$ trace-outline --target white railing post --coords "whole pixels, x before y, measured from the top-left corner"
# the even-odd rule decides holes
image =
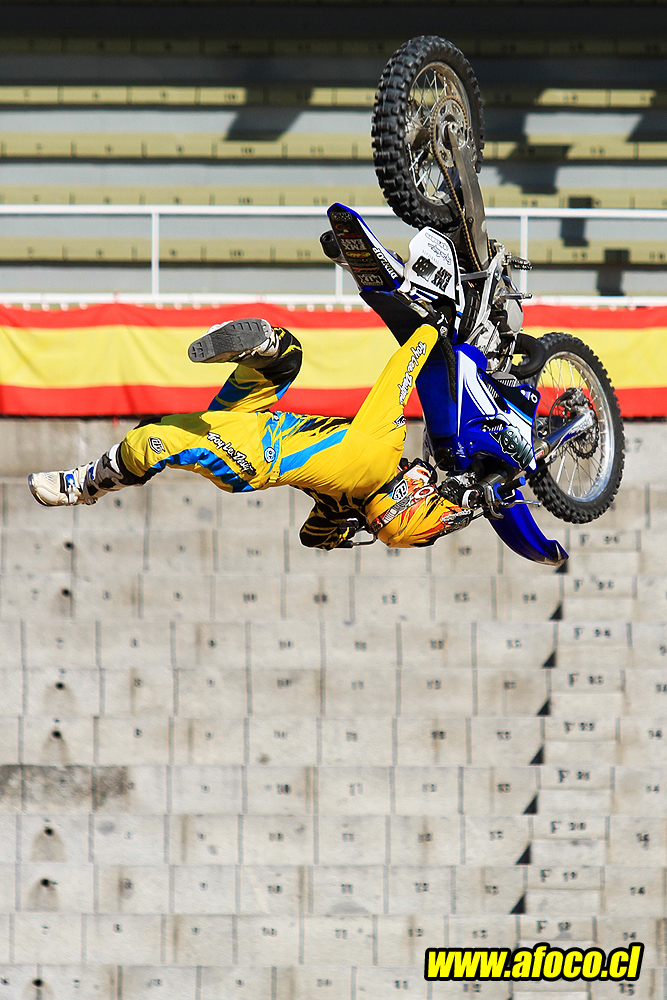
[[[47,216],[52,217],[99,216],[138,217],[151,219],[151,291],[144,293],[86,293],[0,292],[0,302],[10,304],[88,303],[114,301],[167,303],[246,302],[250,298],[290,304],[359,305],[359,297],[353,292],[345,292],[342,270],[336,267],[333,293],[280,293],[268,295],[260,290],[251,296],[239,292],[216,293],[160,292],[160,217],[262,218],[324,218],[325,210],[319,206],[193,205],[114,205],[12,204],[0,203],[0,219],[9,216]],[[667,223],[667,209],[603,209],[517,207],[490,207],[485,211],[488,219],[518,220],[520,231],[520,256],[529,257],[529,225],[531,220],[596,219]],[[647,294],[639,296],[569,295],[536,297],[539,302],[558,305],[575,302],[580,305],[612,306],[667,306],[667,295]],[[393,210],[387,206],[361,206],[356,209],[362,217],[395,219]],[[523,271],[518,280],[521,291],[527,289],[527,275]]]
[[[160,289],[159,264],[159,257],[160,243],[159,230],[160,216],[159,211],[151,211],[151,295],[158,296]]]
[[[522,213],[520,217],[520,247],[519,256],[525,260],[529,260],[529,240],[528,236],[529,218],[527,213]],[[519,288],[521,292],[527,292],[527,286],[528,272],[525,270],[521,270],[519,278]]]
[[[341,302],[343,294],[343,269],[338,264],[334,264],[334,295],[336,300]]]

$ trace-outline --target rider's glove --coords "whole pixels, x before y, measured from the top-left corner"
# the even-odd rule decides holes
[[[339,540],[336,547],[348,548],[352,547],[352,539],[361,526],[361,520],[353,517],[340,522],[337,527],[337,533]]]

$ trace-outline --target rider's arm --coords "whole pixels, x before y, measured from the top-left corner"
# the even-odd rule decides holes
[[[360,506],[351,506],[345,499],[337,501],[329,497],[317,496],[315,504],[300,530],[300,542],[307,547],[316,547],[329,550],[348,544],[358,528],[366,523]]]

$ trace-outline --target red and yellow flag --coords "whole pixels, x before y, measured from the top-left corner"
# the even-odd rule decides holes
[[[274,325],[287,327],[300,338],[305,352],[301,373],[279,404],[281,409],[325,415],[354,415],[396,345],[392,336],[375,313],[361,310],[287,308],[269,304],[252,303],[211,308],[165,308],[127,304],[109,304],[50,311],[0,307],[0,413],[7,415],[43,416],[91,416],[156,414],[204,410],[233,366],[192,364],[187,357],[187,345],[213,324],[249,315],[261,315]],[[574,334],[590,346],[603,361],[616,388],[625,417],[667,416],[667,308],[592,308],[528,305],[525,310],[525,331],[537,336],[555,329]],[[409,417],[420,415],[417,396],[413,394],[406,411]]]

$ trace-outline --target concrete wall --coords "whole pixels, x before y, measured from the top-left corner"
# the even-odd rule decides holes
[[[2,558],[0,580],[0,997],[9,1000],[285,1000],[467,997],[470,984],[428,985],[423,980],[424,947],[452,944],[513,947],[534,942],[613,948],[638,939],[646,944],[643,973],[637,984],[570,984],[566,1000],[659,999],[665,992],[667,753],[665,747],[667,498],[665,425],[629,425],[628,477],[613,509],[594,525],[568,526],[539,511],[540,523],[572,553],[564,574],[527,563],[503,548],[483,520],[427,550],[394,551],[378,546],[328,554],[301,548],[297,530],[311,503],[294,490],[228,497],[198,477],[174,472],[86,507],[50,511],[35,504],[19,474],[94,456],[123,430],[109,421],[4,421],[1,439]],[[549,984],[515,984],[513,996],[533,1000]],[[490,1000],[507,1000],[505,984],[483,983],[479,991]],[[417,451],[419,428],[411,426],[409,452]]]

